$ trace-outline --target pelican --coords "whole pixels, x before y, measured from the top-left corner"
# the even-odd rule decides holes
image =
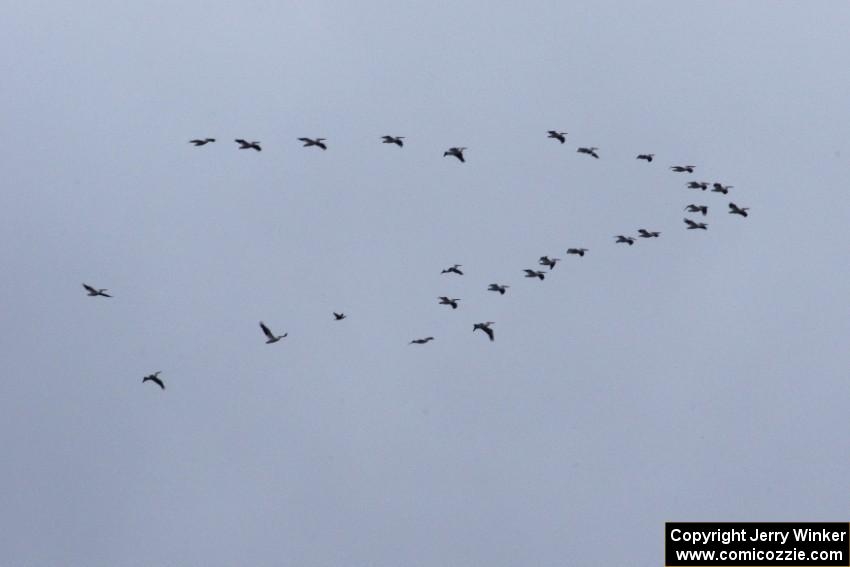
[[[400,147],[403,147],[403,142],[404,136],[392,136],[386,135],[382,137],[383,139],[382,143],[389,144],[394,144]]]
[[[342,320],[346,318],[346,314],[342,313],[333,312],[334,319],[337,321],[338,321]]]
[[[556,263],[562,259],[559,258],[550,258],[547,256],[543,256],[539,258],[539,264],[544,266],[548,266],[550,271],[555,267]]]
[[[263,332],[267,338],[266,344],[270,344],[275,343],[284,338],[288,336],[288,332],[278,336],[273,334],[271,330],[261,321],[259,324]]]
[[[545,272],[529,269],[524,269],[526,279],[527,278],[539,278],[541,281],[545,279]]]
[[[640,154],[635,158],[641,160],[645,160],[648,162],[652,162],[655,154]]]
[[[583,257],[588,250],[589,252],[589,249],[583,248],[569,248],[566,252],[567,254],[576,255]]]
[[[257,151],[261,151],[260,142],[256,141],[249,142],[243,139],[237,139],[233,141],[241,145],[238,149],[242,150],[247,149],[253,149]]]
[[[704,191],[708,188],[709,183],[707,182],[701,182],[691,181],[686,185],[691,189],[700,189]]]
[[[707,223],[698,223],[692,220],[685,218],[684,221],[687,225],[687,229],[698,229],[707,230]]]
[[[713,186],[712,192],[716,192],[721,193],[725,195],[728,194],[729,190],[730,189],[734,187],[735,186],[729,185],[725,186],[719,183],[714,183]]]
[[[411,340],[409,344],[425,344],[429,342],[430,341],[434,340],[434,337],[430,336],[429,337],[418,339]]]
[[[457,309],[458,305],[457,302],[461,300],[457,298],[451,298],[444,296],[438,297],[439,301],[439,304],[444,305],[450,305],[453,309]]]
[[[553,130],[549,130],[547,137],[558,140],[561,144],[565,144],[565,136],[569,133],[565,132],[558,132]]]
[[[452,273],[460,275],[464,275],[462,271],[459,268],[463,266],[459,264],[454,264],[454,265],[441,271],[441,274]]]
[[[97,289],[87,284],[83,283],[83,287],[88,291],[87,295],[92,297],[101,296],[111,298],[112,296],[104,292],[108,291],[107,287],[102,289]]]
[[[599,155],[595,152],[599,149],[596,147],[579,147],[577,150],[578,153],[581,153],[588,154],[598,159]]]
[[[701,212],[703,216],[707,215],[708,206],[691,204],[684,209],[688,212]]]
[[[508,285],[502,285],[493,283],[489,285],[488,290],[500,293],[500,295],[504,295],[506,291],[510,286]]]
[[[614,237],[617,239],[615,243],[626,243],[631,246],[634,244],[635,240],[633,237],[627,237],[623,235],[618,235]]]
[[[453,147],[448,150],[444,152],[443,156],[453,156],[460,160],[461,162],[465,162],[465,159],[463,155],[463,151],[467,149],[466,147]]]
[[[748,216],[747,209],[748,211],[749,207],[739,207],[734,203],[730,202],[728,206],[729,206],[730,210],[729,209],[729,214],[737,214],[744,217]]]
[[[642,229],[638,229],[639,236],[643,238],[656,238],[660,236],[660,232],[656,231],[649,231],[645,229],[641,228]]]
[[[480,329],[481,330],[488,335],[491,342],[494,341],[494,331],[490,327],[495,323],[491,321],[486,321],[488,322],[474,324],[473,332]]]
[[[142,382],[151,381],[158,385],[164,391],[165,386],[162,380],[158,376],[162,371],[158,371],[150,375],[143,377]]]
[[[693,173],[694,170],[696,166],[690,165],[686,165],[684,166],[671,166],[670,169],[675,172],[684,172]]]
[[[323,138],[314,138],[316,139],[306,138],[302,137],[297,139],[303,142],[303,147],[317,146],[323,150],[326,150],[327,148],[326,144],[323,142],[327,139]]]
[[[209,143],[217,141],[213,138],[207,138],[205,139],[194,139],[189,141],[189,143],[191,143],[195,146],[197,147],[205,145]]]

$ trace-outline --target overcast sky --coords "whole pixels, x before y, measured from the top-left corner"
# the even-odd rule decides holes
[[[850,4],[843,2],[220,2],[6,2],[0,9],[2,151],[0,383],[0,565],[17,566],[469,566],[662,565],[664,521],[847,521],[850,498],[848,247],[850,128]],[[522,277],[543,254],[565,258],[543,282]],[[707,231],[685,230],[683,207],[708,204]],[[735,185],[728,196],[685,188],[689,179]],[[662,237],[625,246],[612,236],[659,229]],[[258,321],[289,337],[266,346]],[[301,136],[326,137],[329,150],[300,147]],[[86,297],[82,282],[111,290],[113,299]],[[467,164],[441,154],[450,146],[467,146]],[[233,138],[262,141],[264,151],[238,150]],[[748,219],[727,214],[728,201],[752,208]],[[493,344],[471,326],[495,320]],[[406,136],[404,148],[379,143],[384,134]],[[161,369],[166,391],[140,379]],[[462,299],[457,311],[436,303],[442,294]],[[570,132],[564,145],[545,137],[548,129]],[[486,290],[494,281],[512,286],[504,297]],[[576,153],[578,146],[599,146],[600,159]],[[694,175],[670,172],[673,164],[695,164]],[[218,142],[196,149],[187,140],[213,136]],[[568,246],[590,248],[585,258],[564,255]],[[439,274],[458,262],[465,276]],[[644,151],[657,154],[652,164],[634,159]],[[422,346],[407,343],[432,334],[437,340]]]

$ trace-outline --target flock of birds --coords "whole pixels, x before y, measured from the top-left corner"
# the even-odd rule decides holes
[[[711,185],[711,192],[727,195],[734,186],[702,181],[689,181],[686,188],[707,191]],[[637,236],[615,235],[615,243],[634,245],[638,238],[660,238],[661,232],[640,228]],[[260,320],[259,325],[268,345],[276,343],[289,336],[286,332],[280,335],[275,334],[268,325]],[[473,332],[480,330],[488,337],[491,342],[495,340],[494,321],[478,322],[473,325]],[[326,138],[314,138],[302,137],[297,140],[302,142],[304,147],[314,147],[327,151]],[[262,151],[261,142],[235,138],[240,150],[250,149],[258,152]],[[83,283],[88,296],[111,298],[107,288],[99,288]],[[454,157],[462,163],[466,162],[464,155],[465,147],[452,147],[443,152],[444,157]],[[152,382],[164,390],[166,385],[159,376],[163,371],[158,371],[143,377],[142,383]],[[542,255],[538,260],[538,264],[552,271],[561,259]],[[683,218],[687,230],[708,230],[708,223]],[[381,143],[404,147],[404,136],[384,135]],[[729,214],[747,217],[749,208],[728,202]],[[688,204],[684,210],[690,213],[700,213],[704,218],[708,213],[708,205]],[[547,272],[537,269],[525,268],[525,278],[544,280]],[[450,306],[453,310],[458,308],[459,298],[440,296],[437,304]],[[510,287],[508,284],[490,283],[487,290],[504,295]],[[589,155],[596,159],[600,158],[597,147],[577,147],[577,153]],[[464,275],[461,264],[455,264],[442,270],[440,274]],[[695,165],[674,165],[669,168],[676,173],[694,173]],[[564,144],[568,133],[550,130],[546,136]],[[216,142],[215,138],[192,139],[188,142],[198,147]],[[568,248],[565,254],[584,257],[589,248]],[[655,153],[637,154],[636,159],[650,163],[654,161]],[[436,339],[432,336],[410,340],[410,344],[423,345]],[[335,321],[346,319],[345,312],[332,312]]]

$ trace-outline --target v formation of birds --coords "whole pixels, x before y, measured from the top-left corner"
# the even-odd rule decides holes
[[[537,264],[549,270],[523,268],[524,277],[543,281],[562,259],[544,255],[539,258]],[[614,236],[615,243],[632,246],[640,239],[659,238],[662,232],[639,228],[636,236],[619,234]],[[711,185],[711,192],[727,195],[734,186],[716,182],[690,181],[685,185],[689,189],[707,191]],[[288,336],[287,331],[280,335],[275,334],[267,324],[262,321],[258,324],[268,344],[275,344]],[[491,342],[495,341],[494,321],[473,323],[473,333],[480,330],[488,337]],[[466,147],[456,146],[444,150],[443,157],[455,157],[460,163],[466,163],[465,155]],[[297,139],[305,146],[327,150],[326,138],[314,138],[302,137]],[[113,298],[106,288],[99,288],[83,283],[83,287],[90,297]],[[262,151],[261,142],[235,138],[239,150]],[[708,230],[708,223],[684,217],[685,229],[690,230]],[[158,371],[143,377],[142,382],[151,382],[165,391],[165,383],[159,376],[163,371]],[[684,210],[690,213],[698,213],[703,217],[707,216],[709,207],[703,204],[688,204]],[[404,147],[405,136],[384,135],[381,143]],[[462,264],[454,264],[441,270],[442,275],[464,276]],[[438,296],[438,304],[449,306],[453,310],[458,309],[460,298]],[[729,214],[747,217],[749,208],[728,202]],[[486,290],[505,295],[511,285],[491,282]],[[568,133],[550,129],[546,136],[564,145]],[[691,165],[674,165],[669,167],[672,172],[693,174],[697,166]],[[600,159],[598,147],[578,147],[576,152]],[[199,138],[188,141],[197,148],[216,142],[216,138]],[[566,249],[566,254],[583,258],[590,249],[576,247]],[[651,153],[641,153],[634,158],[652,164],[656,155]],[[432,336],[412,339],[408,344],[423,345],[436,339]],[[341,321],[347,318],[346,313],[332,311],[333,321]]]

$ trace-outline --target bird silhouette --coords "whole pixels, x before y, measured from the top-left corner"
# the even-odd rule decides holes
[[[566,254],[573,255],[577,255],[581,257],[583,257],[588,250],[589,252],[589,249],[583,248],[569,248],[566,252]]]
[[[302,137],[297,140],[304,142],[302,147],[306,147],[315,146],[320,148],[325,151],[327,148],[326,144],[323,142],[327,139],[323,138],[314,138],[316,139],[306,138]]]
[[[537,278],[541,280],[541,281],[545,279],[545,273],[541,271],[529,269],[524,269],[526,279],[527,278]]]
[[[457,309],[458,305],[457,302],[461,300],[457,298],[451,298],[444,296],[438,297],[439,301],[440,299],[439,304],[444,305],[450,305],[453,309]]]
[[[101,289],[97,289],[87,284],[83,283],[82,286],[88,291],[87,295],[93,297],[100,296],[110,298],[113,297],[105,292],[109,290],[106,288]]]
[[[448,150],[444,152],[443,157],[450,156],[454,156],[460,161],[465,163],[465,159],[463,153],[463,151],[467,149],[466,147],[453,147]]]
[[[635,158],[640,160],[644,160],[648,162],[652,162],[655,154],[640,154]]]
[[[189,141],[189,143],[191,143],[195,146],[197,147],[205,145],[216,141],[214,138],[208,138],[204,139],[194,139]]]
[[[565,136],[569,133],[565,132],[558,132],[553,130],[549,130],[547,137],[558,140],[561,144],[565,144]]]
[[[491,321],[486,321],[488,322],[478,323],[474,324],[473,332],[480,329],[481,330],[488,335],[491,342],[494,341],[494,331],[489,327],[495,323]]]
[[[394,144],[400,147],[403,147],[403,142],[404,136],[392,136],[386,135],[381,138],[383,139],[382,143],[389,144]]]
[[[166,388],[162,380],[158,377],[161,372],[162,371],[158,371],[145,377],[144,376],[142,382],[152,381],[156,384],[163,390]]]
[[[640,228],[642,229],[638,229],[639,236],[643,238],[656,238],[660,236],[660,232],[654,231],[656,232],[645,230],[647,229]]]
[[[618,235],[614,237],[617,239],[615,243],[625,243],[631,246],[634,244],[635,240],[633,237],[629,237],[622,235]]]
[[[341,313],[333,312],[334,319],[337,321],[340,321],[346,318],[347,316],[343,313]]]
[[[550,258],[547,256],[541,256],[538,263],[544,266],[548,266],[550,270],[554,269],[555,265],[562,259],[558,258]]]
[[[491,291],[497,292],[501,295],[504,295],[506,291],[510,286],[508,285],[502,285],[494,283],[493,283],[489,285],[488,290]]]
[[[739,215],[743,217],[747,217],[748,215],[747,211],[749,210],[749,207],[739,207],[734,203],[730,202],[728,206],[729,206],[730,210],[729,209],[729,214],[735,214]]]
[[[684,209],[688,212],[701,212],[703,216],[707,216],[708,206],[691,204]]]
[[[690,219],[685,218],[684,221],[686,224],[688,230],[697,229],[707,230],[707,223],[698,223]]]
[[[234,141],[240,145],[238,149],[242,150],[247,149],[252,149],[258,152],[262,150],[260,146],[260,141],[255,141],[249,142],[243,139],[235,139]]]
[[[459,264],[454,264],[454,265],[441,271],[441,274],[453,273],[459,275],[464,275],[464,273],[459,269],[463,266]]]
[[[684,166],[671,166],[670,169],[675,172],[682,172],[693,173],[694,170],[696,166],[690,165],[686,165]]]
[[[267,338],[266,344],[270,344],[275,343],[284,338],[288,336],[288,333],[284,333],[283,335],[274,335],[270,329],[261,321],[259,324],[263,332]]]
[[[418,339],[411,340],[409,344],[425,344],[429,342],[430,341],[434,340],[434,337],[430,336],[429,337]]]
[[[590,155],[598,159],[599,155],[595,152],[599,149],[596,147],[579,147],[577,150],[578,153],[582,153]]]

